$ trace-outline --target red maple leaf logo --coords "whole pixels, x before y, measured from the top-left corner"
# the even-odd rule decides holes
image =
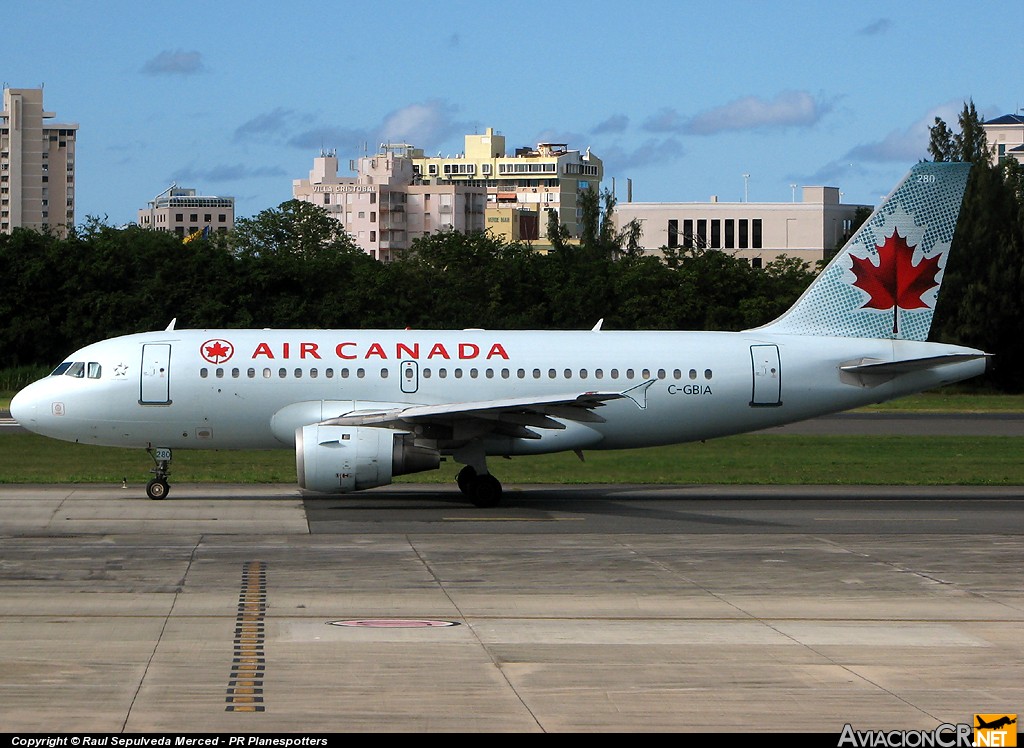
[[[939,271],[939,257],[924,258],[916,265],[911,264],[915,246],[910,245],[895,231],[880,245],[876,245],[880,264],[874,265],[869,258],[852,257],[853,263],[852,270],[856,277],[853,285],[869,294],[869,299],[860,307],[884,310],[896,307],[905,309],[918,309],[930,307],[922,298],[924,293],[939,285],[936,277]]]
[[[204,359],[212,363],[218,364],[230,359],[233,354],[233,346],[229,341],[216,339],[208,341],[201,346],[201,353]]]

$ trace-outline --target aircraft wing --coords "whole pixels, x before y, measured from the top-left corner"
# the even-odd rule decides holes
[[[536,396],[401,407],[378,410],[353,411],[322,422],[326,425],[379,426],[410,430],[419,427],[443,429],[447,438],[469,438],[489,433],[522,438],[540,438],[539,434],[531,429],[565,429],[565,425],[555,418],[584,423],[602,423],[606,420],[594,411],[610,401],[625,398],[631,399],[641,407],[646,406],[646,391],[651,382],[646,383],[625,392],[603,391],[569,392],[540,397]]]

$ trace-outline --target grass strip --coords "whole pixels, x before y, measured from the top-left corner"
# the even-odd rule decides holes
[[[884,485],[1024,485],[1024,437],[894,436],[821,436],[752,434],[696,443],[644,449],[587,452],[584,464],[571,453],[489,460],[489,467],[503,483],[779,484]],[[133,485],[146,482],[151,462],[143,450],[99,447],[60,442],[29,434],[13,434],[0,437],[0,483],[121,483],[123,478]],[[295,483],[295,461],[293,451],[175,451],[171,482]],[[396,482],[451,482],[460,466],[447,460],[440,470],[400,477]]]

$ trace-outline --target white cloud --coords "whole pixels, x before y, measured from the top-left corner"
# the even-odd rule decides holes
[[[786,91],[769,100],[754,96],[743,97],[696,115],[683,126],[682,131],[689,134],[709,135],[727,131],[793,127],[809,127],[815,124],[831,109],[831,105],[821,101],[805,91]]]
[[[464,125],[455,121],[453,117],[456,107],[440,100],[435,99],[424,102],[409,105],[393,111],[386,115],[381,124],[375,129],[381,141],[392,142],[403,142],[423,147],[431,147],[462,131]]]
[[[962,103],[950,101],[931,109],[923,116],[905,128],[892,130],[878,141],[861,144],[848,151],[841,161],[903,162],[911,164],[923,158],[928,158],[929,128],[934,125],[936,116],[942,118],[952,130],[956,131],[959,113],[962,109]]]
[[[179,50],[164,50],[143,65],[142,72],[149,75],[190,75],[203,71],[202,53],[195,51]]]

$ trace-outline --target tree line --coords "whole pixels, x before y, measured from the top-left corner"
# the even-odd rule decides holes
[[[178,327],[587,329],[603,318],[605,329],[738,330],[766,324],[787,309],[814,277],[814,270],[795,258],[783,257],[759,269],[723,251],[702,248],[664,249],[665,259],[642,255],[637,224],[614,229],[614,197],[591,192],[580,196],[584,230],[580,242],[570,242],[556,220],[547,226],[551,250],[543,254],[524,244],[505,242],[491,234],[439,233],[416,239],[399,260],[382,264],[364,253],[321,207],[293,200],[236,222],[234,231],[184,243],[175,235],[134,226],[114,227],[92,217],[65,238],[24,229],[0,237],[0,368],[51,366],[82,345],[120,334],[163,329],[176,317]],[[1024,349],[1017,333],[1022,313],[1022,182],[1019,168],[988,166],[983,130],[966,106],[959,135],[934,127],[930,150],[935,160],[969,159],[975,162],[933,328],[933,338],[974,346],[998,355],[991,383],[1006,390],[1024,389]]]

